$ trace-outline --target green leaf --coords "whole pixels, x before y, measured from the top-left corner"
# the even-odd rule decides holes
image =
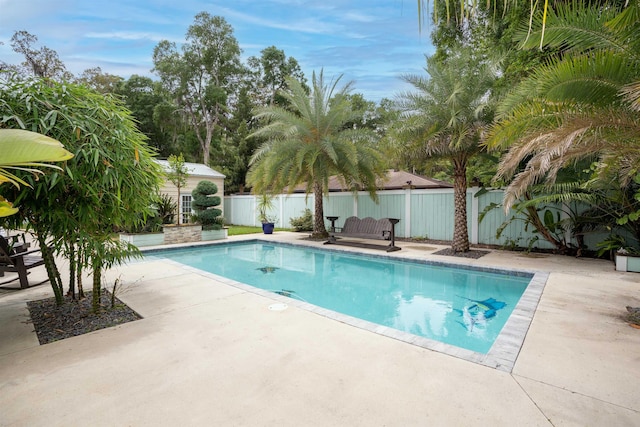
[[[551,230],[555,229],[555,222],[554,218],[553,213],[551,210],[547,209],[544,214],[544,222],[545,226]]]
[[[4,217],[12,215],[18,212],[18,208],[14,208],[11,202],[8,201],[1,196],[0,197],[0,217]]]
[[[474,197],[478,198],[483,195],[489,193],[489,189],[488,191],[485,187],[481,187],[475,194]]]
[[[38,162],[56,162],[68,160],[73,157],[73,154],[64,149],[63,145],[59,141],[44,135],[28,131],[16,129],[0,129],[0,167],[20,165],[28,165]]]

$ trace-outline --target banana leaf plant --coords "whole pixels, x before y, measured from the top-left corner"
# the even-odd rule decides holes
[[[61,170],[58,166],[42,162],[55,162],[64,161],[72,158],[73,154],[66,150],[60,142],[47,136],[34,132],[17,129],[0,129],[0,184],[9,182],[19,188],[21,184],[30,187],[30,185],[9,171],[16,170],[26,171],[35,174],[44,173],[35,167],[46,167]],[[5,217],[17,213],[18,209],[10,202],[0,195],[0,217]]]

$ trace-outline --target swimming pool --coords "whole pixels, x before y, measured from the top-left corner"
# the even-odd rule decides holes
[[[220,244],[169,250],[155,251],[145,256],[162,257],[234,281],[342,314],[348,318],[358,319],[398,331],[387,335],[430,348],[482,362],[491,359],[490,365],[501,365],[505,355],[491,351],[497,346],[504,347],[499,338],[532,282],[540,283],[540,278],[533,280],[535,274],[531,272],[501,271],[404,260],[395,257],[362,255],[336,250],[325,250],[304,246],[257,241]],[[514,340],[511,332],[506,339],[507,345]],[[521,342],[528,327],[528,322],[523,333],[520,325]],[[513,353],[515,349],[509,348],[506,353]],[[427,343],[420,343],[422,337]],[[454,348],[444,348],[440,344]]]

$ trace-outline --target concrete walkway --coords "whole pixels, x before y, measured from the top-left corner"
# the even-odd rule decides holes
[[[616,272],[611,262],[546,255],[530,255],[495,251],[475,261],[431,255],[438,247],[399,242],[403,250],[394,254],[406,257],[550,272],[549,278],[520,353],[511,374],[360,329],[293,306],[281,312],[268,309],[277,300],[216,281],[210,277],[166,261],[152,260],[135,262],[108,272],[109,282],[119,276],[126,285],[119,297],[145,318],[135,322],[40,346],[29,320],[25,301],[51,296],[49,284],[24,291],[0,293],[0,426],[130,426],[253,425],[304,426],[640,426],[640,332],[620,320],[626,305],[640,306],[640,274]],[[278,233],[260,238],[321,246],[314,242],[300,241],[301,234]]]

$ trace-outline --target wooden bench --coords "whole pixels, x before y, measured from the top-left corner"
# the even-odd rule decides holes
[[[39,249],[28,250],[29,246],[23,236],[21,244],[17,238],[8,240],[0,235],[0,276],[4,276],[4,272],[10,272],[17,273],[18,276],[0,283],[2,285],[19,279],[20,289],[24,289],[47,282],[48,278],[46,280],[36,283],[29,283],[28,277],[29,269],[40,266],[44,266],[44,260],[41,256],[32,255],[41,251]]]
[[[329,238],[324,244],[341,244],[377,248],[384,248],[388,252],[401,250],[400,247],[395,246],[395,226],[399,221],[399,219],[393,218],[388,218],[376,219],[369,217],[363,219],[353,216],[346,219],[343,227],[335,227],[335,221],[340,217],[332,216],[326,216],[331,223]],[[390,244],[386,246],[374,245],[366,245],[359,242],[345,241],[337,241],[341,237],[349,237],[367,239],[389,240]]]

